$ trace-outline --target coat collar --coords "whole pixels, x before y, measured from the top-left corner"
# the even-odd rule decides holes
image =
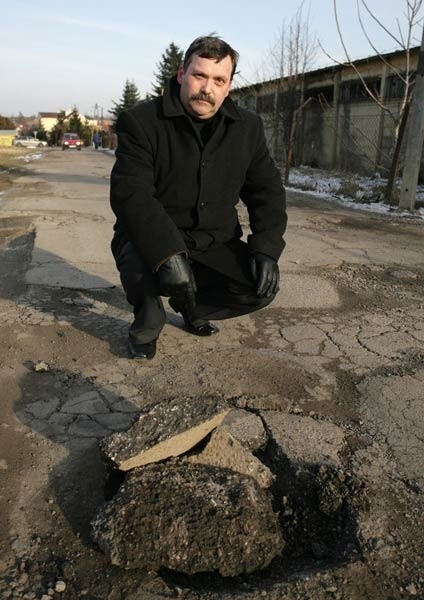
[[[179,93],[180,85],[178,84],[176,76],[171,78],[171,79],[163,94],[163,110],[164,116],[169,118],[187,115],[179,99]],[[241,120],[242,116],[233,101],[228,96],[224,101],[218,112],[223,115],[233,120]]]

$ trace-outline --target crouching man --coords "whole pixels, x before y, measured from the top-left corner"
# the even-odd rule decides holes
[[[183,316],[186,330],[194,335],[205,336],[216,334],[219,330],[210,320],[227,319],[255,311],[271,303],[279,288],[278,259],[284,247],[283,235],[286,227],[285,194],[280,175],[268,152],[261,119],[257,115],[236,106],[228,96],[237,64],[238,53],[216,35],[196,38],[186,52],[183,63],[161,97],[142,103],[120,114],[116,124],[118,143],[111,179],[111,205],[116,217],[112,249],[127,298],[134,311],[134,320],[129,331],[129,353],[133,358],[152,359],[156,351],[156,342],[165,323],[166,316],[161,296],[167,296],[171,307]],[[235,208],[240,199],[247,207],[251,232],[246,242],[241,240],[242,232]]]

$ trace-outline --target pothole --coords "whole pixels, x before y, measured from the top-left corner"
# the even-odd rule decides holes
[[[113,564],[126,569],[165,569],[190,575],[207,572],[234,577],[266,568],[269,564],[285,566],[295,561],[311,567],[323,560],[336,564],[346,561],[360,552],[356,533],[358,513],[366,507],[365,493],[360,483],[345,467],[346,443],[343,430],[334,423],[279,411],[239,409],[214,397],[171,399],[145,406],[133,426],[126,431],[113,434],[100,443],[101,454],[110,468],[106,489],[107,502],[99,508],[93,522],[93,538]]]

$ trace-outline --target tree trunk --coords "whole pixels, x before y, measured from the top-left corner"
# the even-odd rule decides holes
[[[302,109],[313,99],[310,97],[298,107],[296,109],[293,114],[290,130],[290,135],[287,147],[286,156],[286,162],[284,170],[284,184],[288,184],[289,175],[293,157],[294,152],[293,152],[296,139],[296,135],[299,119]]]
[[[405,131],[407,119],[409,111],[410,102],[408,101],[406,104],[400,121],[398,134],[394,150],[388,178],[387,186],[385,192],[385,201],[389,204],[393,204],[393,193],[395,185],[395,181],[398,173],[400,154],[403,139]]]

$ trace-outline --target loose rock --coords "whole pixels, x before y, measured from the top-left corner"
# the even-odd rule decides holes
[[[225,468],[253,477],[261,487],[269,488],[274,481],[274,477],[271,471],[236,439],[231,433],[227,427],[223,424],[212,433],[209,441],[204,449],[200,453],[190,456],[187,461],[218,466]]]
[[[226,427],[235,439],[239,441],[244,447],[252,452],[262,449],[267,444],[267,437],[261,418],[249,411],[238,409],[232,409],[221,423],[221,428]]]
[[[270,495],[251,478],[220,468],[184,462],[177,459],[132,470],[113,499],[101,508],[93,522],[92,536],[114,565],[118,565],[127,569],[136,568],[156,569],[164,567],[190,574],[217,571],[224,576],[234,576],[255,571],[268,565],[284,546],[277,515],[272,509]]]
[[[66,587],[66,583],[62,580],[58,580],[55,585],[55,591],[59,593],[61,593],[65,591]]]
[[[49,364],[44,361],[40,360],[33,366],[33,370],[36,372],[46,372],[50,371],[50,367]]]

